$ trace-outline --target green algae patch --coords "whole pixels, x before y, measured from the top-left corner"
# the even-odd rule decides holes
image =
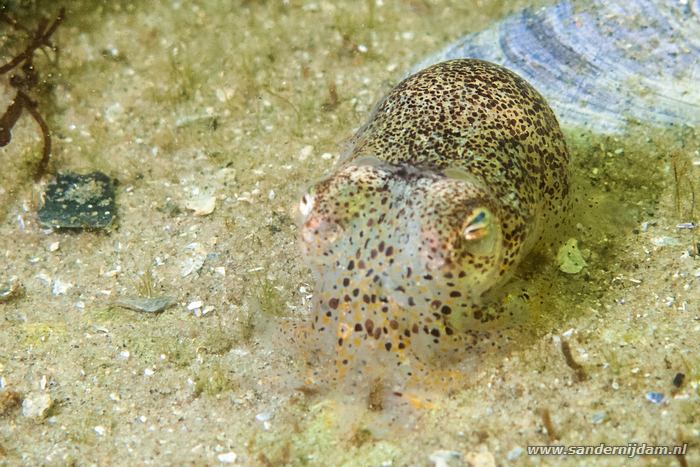
[[[92,324],[112,324],[125,325],[134,322],[134,318],[133,313],[114,305],[108,306],[89,307],[85,312],[85,316],[88,322]]]
[[[257,433],[253,447],[259,453],[258,458],[272,465],[284,464],[291,465],[313,465],[320,459],[334,459],[334,463],[353,466],[378,465],[402,457],[399,447],[387,440],[378,440],[370,429],[362,427],[362,423],[351,416],[350,407],[343,407],[343,402],[331,400],[324,400],[308,407],[302,419],[297,419],[293,424],[296,428],[290,433],[281,434],[278,430]],[[287,413],[286,417],[298,417],[302,414]]]
[[[124,347],[129,349],[134,356],[144,363],[148,364],[160,360],[163,355],[168,362],[180,368],[186,368],[190,366],[196,357],[196,345],[189,339],[183,338],[175,335],[171,336],[165,335],[155,336],[133,336],[129,339],[127,339]]]
[[[195,341],[197,346],[197,351],[212,355],[217,355],[222,356],[229,352],[236,343],[236,338],[232,336],[225,328],[217,327],[212,329],[208,329]]]
[[[256,276],[254,298],[250,306],[255,308],[260,312],[272,317],[284,315],[285,305],[282,295],[273,281],[266,277],[261,279],[260,276]]]
[[[233,390],[236,386],[227,369],[219,362],[214,362],[208,367],[199,369],[193,378],[194,384],[194,396],[197,397],[203,394],[209,396],[216,396],[222,393]]]
[[[108,435],[116,429],[118,425],[118,421],[114,418],[105,414],[101,414],[92,412],[94,413],[86,413],[66,430],[66,437],[75,443],[83,445],[96,445],[103,441],[104,435]]]
[[[38,322],[34,323],[27,323],[22,325],[22,330],[24,334],[24,344],[31,347],[47,347],[49,344],[53,346],[65,341],[68,336],[67,328],[65,323],[53,322]]]
[[[575,239],[569,239],[560,247],[557,256],[557,261],[559,265],[559,269],[563,272],[569,274],[578,274],[587,264],[584,259],[582,254],[578,247],[578,241]]]

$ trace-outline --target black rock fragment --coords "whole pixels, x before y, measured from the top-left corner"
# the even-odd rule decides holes
[[[56,229],[103,229],[109,226],[114,220],[116,213],[114,186],[112,179],[100,172],[94,172],[83,175],[69,172],[58,174],[56,180],[49,185],[44,195],[44,205],[39,209],[38,216],[42,225]]]

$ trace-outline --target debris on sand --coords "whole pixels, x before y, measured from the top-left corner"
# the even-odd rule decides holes
[[[40,222],[46,227],[57,229],[104,229],[112,223],[116,215],[115,196],[113,182],[108,176],[100,172],[95,172],[83,175],[69,172],[58,174],[55,181],[49,184],[46,191],[43,195],[44,203],[38,213]]]

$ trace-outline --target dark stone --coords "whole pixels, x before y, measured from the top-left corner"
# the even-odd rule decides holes
[[[115,196],[113,182],[108,176],[100,172],[93,172],[85,175],[73,173],[64,173],[58,174],[56,180],[49,184],[44,195],[44,204],[38,211],[39,220],[43,226],[58,229],[104,229],[112,223],[116,214]]]

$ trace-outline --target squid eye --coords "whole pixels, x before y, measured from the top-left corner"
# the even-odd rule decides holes
[[[468,218],[464,225],[462,232],[463,237],[467,240],[477,240],[486,236],[489,231],[490,217],[488,211],[483,208],[477,208]]]
[[[314,199],[313,195],[307,193],[307,194],[303,195],[300,201],[299,206],[299,210],[302,216],[308,216],[311,212],[314,206]]]

